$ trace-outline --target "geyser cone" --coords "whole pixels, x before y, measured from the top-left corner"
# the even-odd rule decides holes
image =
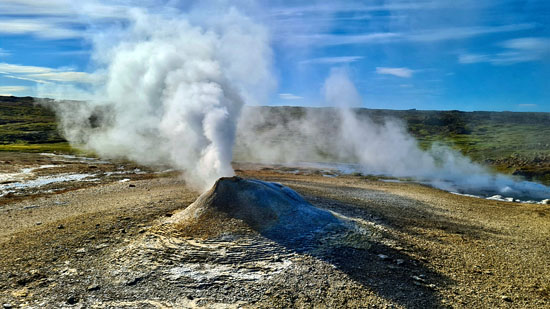
[[[233,228],[241,224],[268,237],[279,241],[294,240],[310,236],[327,228],[340,225],[340,221],[330,212],[316,208],[291,189],[280,184],[236,177],[220,178],[210,190],[204,193],[189,207],[172,217],[170,221],[178,225],[179,229],[188,233],[193,232],[203,235],[187,235],[191,236],[217,235],[229,232],[227,228]],[[232,221],[240,223],[229,223]]]

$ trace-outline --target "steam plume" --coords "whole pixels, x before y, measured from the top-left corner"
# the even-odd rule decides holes
[[[234,175],[231,164],[236,122],[244,101],[253,102],[260,98],[261,92],[272,84],[270,72],[271,53],[267,31],[232,7],[219,16],[201,15],[205,18],[197,18],[198,13],[171,16],[150,14],[137,9],[131,11],[128,26],[92,34],[91,38],[94,48],[93,59],[97,69],[94,74],[97,80],[105,80],[86,94],[87,102],[59,102],[56,106],[65,136],[70,142],[82,145],[104,157],[125,158],[144,164],[168,163],[175,168],[183,170],[185,179],[198,189],[207,189],[218,177]]]
[[[450,191],[487,196],[496,195],[525,199],[536,199],[541,200],[550,197],[550,188],[536,183],[517,180],[505,175],[494,173],[448,147],[436,146],[427,151],[420,149],[415,139],[407,133],[403,124],[395,119],[387,119],[381,124],[364,115],[360,115],[352,108],[362,106],[361,98],[346,69],[336,68],[331,71],[322,88],[326,103],[336,109],[309,109],[304,114],[293,118],[288,115],[266,114],[260,110],[249,109],[244,111],[247,115],[239,125],[237,144],[239,158],[263,162],[292,163],[319,161],[356,163],[353,170],[369,174],[380,174],[398,177],[410,177],[438,188]],[[260,132],[252,137],[249,132]]]

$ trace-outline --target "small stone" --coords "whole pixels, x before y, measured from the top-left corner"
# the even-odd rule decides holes
[[[8,303],[4,303],[3,306],[4,309],[10,309],[14,307],[12,305]]]
[[[510,296],[506,295],[502,295],[501,298],[503,300],[507,302],[512,302],[512,298]]]
[[[410,277],[416,281],[425,282],[425,279],[424,279],[419,276],[412,276]]]
[[[131,286],[133,286],[137,284],[138,283],[144,279],[141,277],[137,277],[135,278],[130,280],[126,282],[126,285]]]
[[[58,227],[57,225],[57,229],[64,229],[65,228],[61,223]]]
[[[43,223],[41,222],[36,222],[36,225],[41,225]]]
[[[72,305],[77,303],[78,301],[78,299],[76,298],[77,297],[71,296],[67,299],[67,303]]]
[[[96,284],[93,284],[87,287],[88,292],[89,291],[96,291],[100,289],[100,286]]]
[[[12,292],[12,296],[17,297],[25,297],[29,295],[28,290],[27,288],[23,288]]]
[[[77,250],[76,253],[86,253],[86,249],[85,248],[81,248]]]
[[[395,262],[397,265],[400,265],[404,263],[405,261],[402,259],[396,259]]]
[[[133,184],[129,184],[129,187],[132,188],[137,187]]]
[[[382,260],[387,260],[389,257],[387,255],[381,254],[376,255]]]

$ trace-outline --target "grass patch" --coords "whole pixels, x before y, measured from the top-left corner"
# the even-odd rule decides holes
[[[77,149],[71,147],[69,143],[65,142],[60,143],[56,143],[34,144],[12,144],[0,145],[0,151],[22,152],[37,153],[45,152],[46,153],[76,154],[83,154],[83,152]]]

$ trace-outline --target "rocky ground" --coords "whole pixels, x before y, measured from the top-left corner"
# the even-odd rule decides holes
[[[300,307],[336,308],[430,308],[437,307],[478,308],[482,307],[541,308],[550,306],[550,206],[493,201],[456,195],[413,183],[386,182],[359,176],[336,176],[311,169],[293,170],[245,165],[236,166],[239,176],[279,182],[296,190],[315,206],[329,210],[341,218],[357,223],[366,232],[365,236],[341,241],[320,241],[298,246],[277,242],[245,227],[240,229],[228,228],[231,223],[210,227],[215,233],[196,236],[177,233],[169,225],[172,215],[185,208],[198,197],[177,175],[147,170],[121,163],[100,162],[58,163],[64,167],[48,167],[31,171],[32,175],[20,175],[23,169],[55,164],[49,156],[19,154],[10,157],[2,153],[2,160],[10,162],[2,173],[13,174],[4,184],[19,182],[23,176],[32,179],[52,174],[92,174],[91,179],[48,184],[39,188],[20,189],[0,197],[0,304],[7,308],[29,307],[40,308],[185,308],[189,307],[222,308],[277,308]],[[127,171],[121,175],[108,172]]]

